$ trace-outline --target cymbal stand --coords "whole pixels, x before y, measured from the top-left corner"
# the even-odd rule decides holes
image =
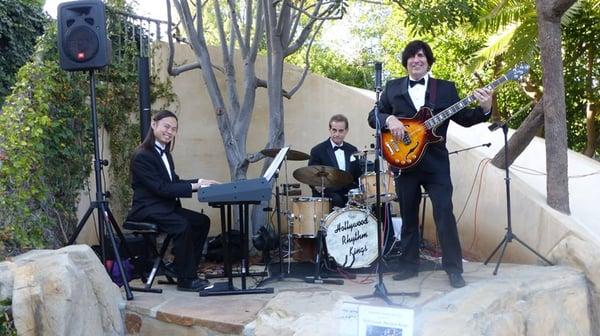
[[[324,181],[326,174],[325,172],[318,172],[321,179],[321,217],[319,221],[319,226],[317,232],[317,252],[315,260],[315,275],[305,277],[305,282],[309,283],[326,284],[330,284],[343,285],[344,281],[341,279],[327,279],[321,278],[321,255],[323,251],[323,242],[325,233],[324,228]]]
[[[291,273],[291,247],[292,243],[291,238],[292,230],[291,223],[291,219],[289,205],[289,191],[290,187],[288,173],[288,166],[287,155],[285,161],[285,178],[286,182],[285,195],[285,210],[287,229],[287,242],[288,246],[287,255],[287,274]],[[281,259],[281,254],[280,257]]]
[[[418,296],[419,292],[406,293],[402,292],[396,293],[389,293],[383,281],[383,263],[382,232],[383,230],[381,204],[380,170],[381,144],[381,129],[379,105],[380,92],[382,91],[381,86],[381,78],[382,64],[376,61],[375,66],[376,102],[374,107],[376,123],[375,144],[375,161],[374,165],[376,181],[376,209],[377,213],[376,217],[377,221],[377,245],[378,251],[377,264],[378,282],[374,287],[374,292],[369,295],[355,297],[358,299],[362,299],[375,297],[383,299],[388,305],[397,305],[388,297],[394,295],[399,295]]]

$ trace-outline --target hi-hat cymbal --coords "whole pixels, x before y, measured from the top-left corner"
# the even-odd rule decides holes
[[[342,187],[351,183],[353,179],[351,174],[342,170],[332,167],[320,165],[310,165],[312,166],[302,167],[297,169],[293,172],[293,176],[299,181],[312,186],[320,186],[322,185],[327,188],[332,187]]]
[[[310,155],[300,151],[293,150],[289,149],[286,155],[288,160],[297,161],[308,160],[310,157]],[[281,148],[271,148],[267,149],[263,149],[260,153],[268,157],[270,157],[274,158],[279,152]]]
[[[352,154],[354,156],[365,156],[369,154],[375,154],[375,149],[362,149],[364,150],[360,150]]]

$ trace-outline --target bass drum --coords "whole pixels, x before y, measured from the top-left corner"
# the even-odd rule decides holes
[[[376,218],[367,211],[359,208],[342,208],[331,213],[325,219],[325,225],[327,234],[325,238],[328,255],[332,257],[338,265],[344,268],[361,268],[370,266],[371,263],[376,260],[378,254],[377,243],[377,225]]]

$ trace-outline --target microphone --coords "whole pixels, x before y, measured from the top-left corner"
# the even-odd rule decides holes
[[[381,91],[382,79],[382,62],[375,62],[375,66],[374,64],[375,70],[375,88],[377,91]]]
[[[488,128],[490,131],[494,131],[502,126],[503,123],[501,122],[494,122],[488,126]]]

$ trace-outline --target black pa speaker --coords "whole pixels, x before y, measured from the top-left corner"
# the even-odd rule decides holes
[[[58,34],[58,47],[59,51],[60,67],[65,70],[72,71],[98,69],[110,64],[110,42],[107,36],[106,28],[105,7],[104,3],[98,0],[81,0],[62,3],[58,6],[57,14]]]

